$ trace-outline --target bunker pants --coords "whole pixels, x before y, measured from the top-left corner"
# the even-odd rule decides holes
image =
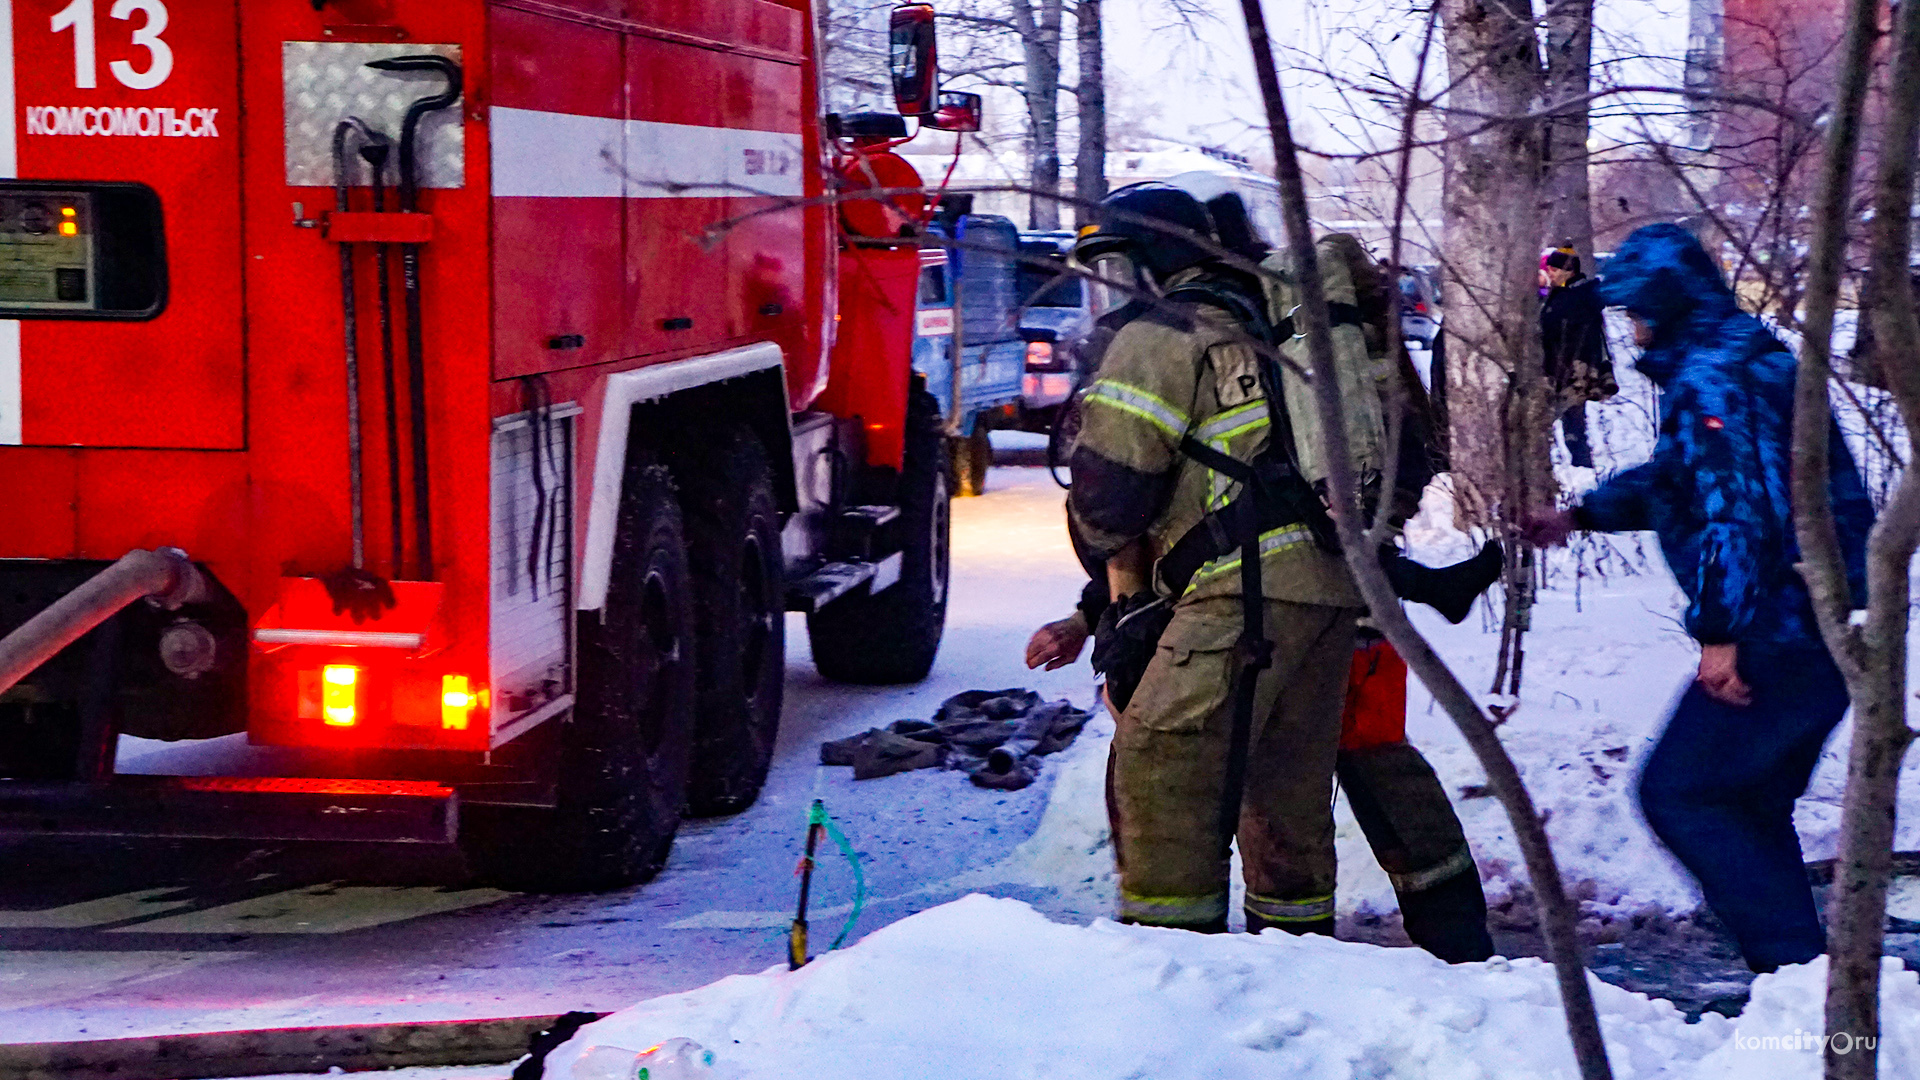
[[[1408,939],[1449,963],[1472,963],[1494,955],[1494,941],[1486,932],[1486,895],[1465,833],[1442,784],[1419,750],[1407,743],[1407,664],[1385,639],[1363,632],[1346,691],[1346,719],[1340,729],[1339,783],[1370,848],[1394,887]]]
[[[1217,932],[1226,929],[1229,865],[1220,828],[1235,684],[1243,668],[1235,648],[1240,631],[1239,598],[1219,596],[1178,607],[1132,700],[1120,716],[1109,762],[1109,807],[1121,884],[1120,921]],[[1243,862],[1249,930],[1277,926],[1297,932],[1332,933],[1335,866],[1331,796],[1345,685],[1351,664],[1356,610],[1267,601],[1265,631],[1274,646],[1273,665],[1259,675],[1237,838]]]
[[[1363,640],[1354,653],[1337,767],[1338,778],[1374,855],[1393,883],[1408,935],[1414,944],[1451,963],[1480,961],[1492,956],[1493,946],[1487,930],[1485,900],[1476,865],[1459,820],[1443,786],[1427,762],[1405,737],[1407,665],[1384,639]]]

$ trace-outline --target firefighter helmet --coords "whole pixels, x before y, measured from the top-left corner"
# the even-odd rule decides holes
[[[1215,253],[1203,245],[1216,237],[1215,225],[1205,206],[1191,194],[1175,186],[1159,182],[1142,182],[1118,189],[1103,199],[1096,213],[1097,229],[1082,236],[1075,246],[1074,259],[1086,267],[1113,253],[1125,255],[1135,266],[1162,285],[1174,274],[1215,257]]]

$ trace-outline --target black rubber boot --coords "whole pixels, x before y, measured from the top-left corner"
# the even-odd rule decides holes
[[[1496,541],[1488,540],[1477,554],[1470,559],[1444,567],[1431,567],[1415,562],[1391,547],[1383,547],[1381,555],[1382,564],[1397,597],[1436,608],[1451,624],[1458,624],[1470,613],[1473,602],[1500,577],[1504,564],[1504,553]]]
[[[1448,963],[1482,962],[1493,955],[1494,950],[1486,925],[1486,903],[1477,868],[1470,868],[1421,891],[1400,893],[1398,898],[1406,931],[1414,944]]]

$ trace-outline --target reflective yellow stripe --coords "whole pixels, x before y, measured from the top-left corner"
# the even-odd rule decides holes
[[[1310,544],[1312,540],[1312,533],[1303,525],[1289,525],[1262,534],[1260,541],[1260,551],[1263,559],[1279,552]],[[1216,559],[1204,565],[1194,576],[1187,591],[1191,592],[1201,581],[1239,568],[1242,559],[1237,549],[1234,553]]]
[[[1182,438],[1190,424],[1190,420],[1184,412],[1165,400],[1145,390],[1109,379],[1096,381],[1085,399],[1090,403],[1100,403],[1126,413],[1146,419],[1176,439]]]
[[[1286,900],[1249,893],[1246,897],[1244,905],[1247,910],[1270,922],[1304,922],[1330,918],[1336,913],[1333,894],[1292,900]]]
[[[1197,437],[1206,440],[1222,437],[1223,430],[1233,428],[1240,424],[1248,415],[1257,413],[1262,420],[1267,416],[1264,397],[1225,411],[1211,418],[1196,431]]]
[[[1120,917],[1124,920],[1140,924],[1170,926],[1200,925],[1223,919],[1227,912],[1228,897],[1225,891],[1198,896],[1148,896],[1132,893],[1123,889],[1120,898]]]
[[[1233,456],[1230,447],[1231,440],[1241,435],[1268,427],[1272,423],[1263,397],[1215,415],[1194,431],[1196,438],[1224,455]],[[1218,509],[1226,503],[1237,482],[1215,471],[1209,470],[1210,490],[1209,510]]]
[[[1461,874],[1475,869],[1475,863],[1470,850],[1465,844],[1452,854],[1426,869],[1403,874],[1388,874],[1396,893],[1412,893],[1431,888]]]
[[[1269,417],[1262,415],[1240,425],[1221,432],[1210,437],[1223,442],[1243,434],[1269,426],[1271,422]]]
[[[1229,491],[1233,488],[1234,482],[1223,474],[1209,469],[1208,474],[1210,493],[1208,508],[1209,512],[1222,508],[1226,504]],[[1229,453],[1225,440],[1210,439],[1207,444],[1213,449],[1223,454]]]

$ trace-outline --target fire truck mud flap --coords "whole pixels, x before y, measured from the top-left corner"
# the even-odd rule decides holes
[[[0,782],[0,837],[40,836],[165,837],[207,839],[316,840],[450,844],[455,840],[459,814],[454,790],[433,782],[341,779],[154,776],[120,776],[105,784]]]

